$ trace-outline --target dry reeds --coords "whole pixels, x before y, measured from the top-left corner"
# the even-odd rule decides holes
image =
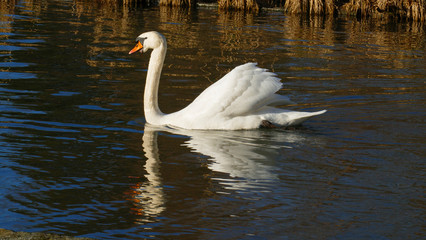
[[[400,18],[405,18],[420,21],[424,21],[425,19],[425,13],[426,1],[424,0],[379,0],[377,1],[378,5],[378,8],[385,11],[390,12],[396,15]]]
[[[218,0],[219,9],[226,10],[240,10],[253,12],[257,12],[259,9],[259,5],[256,0]]]
[[[369,0],[350,0],[350,1],[342,6],[341,11],[342,13],[350,15],[356,15],[362,17],[369,16],[377,9],[375,9],[373,1]]]
[[[354,15],[358,17],[393,18],[400,19],[404,19],[424,22],[426,19],[425,14],[426,0],[217,0],[219,9],[222,10],[239,10],[251,12],[258,12],[261,6],[270,7],[283,6],[286,12],[291,13],[313,15],[331,15],[335,14],[348,15]],[[113,4],[131,7],[140,5],[149,6],[158,4],[162,6],[191,8],[196,6],[198,0],[95,0],[95,2],[106,4]],[[216,0],[199,0],[203,2],[211,2]]]
[[[154,5],[155,0],[97,0],[93,1],[95,2],[102,5],[117,6],[131,7],[143,5],[143,6],[147,6]]]
[[[159,3],[160,6],[177,7],[184,7],[191,8],[196,6],[196,0],[160,0]]]
[[[347,3],[341,6],[341,12],[346,14],[355,15],[362,17],[369,17],[367,16],[376,17],[394,17],[400,19],[407,19],[417,21],[426,21],[425,16],[426,0],[351,0]]]
[[[391,17],[395,17],[399,19],[408,19],[416,21],[425,21],[425,16],[426,0],[286,0],[284,6],[284,11],[291,13],[307,14],[312,15],[324,15],[337,13],[344,15],[355,15],[359,17],[383,17],[387,18]]]
[[[284,5],[284,10],[290,13],[303,13],[313,15],[329,14],[333,14],[334,13],[336,8],[335,4],[335,0],[286,0],[286,1]]]

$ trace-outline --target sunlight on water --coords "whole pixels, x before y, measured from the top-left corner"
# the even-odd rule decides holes
[[[424,235],[422,216],[425,208],[423,203],[425,108],[425,33],[423,24],[335,18],[309,18],[283,15],[279,12],[262,12],[258,15],[223,12],[202,8],[192,11],[157,8],[135,9],[84,1],[30,1],[0,2],[0,227],[17,231],[40,231],[106,239],[138,239],[142,238],[193,239],[417,239]],[[290,109],[312,111],[324,109],[328,112],[294,129],[239,131],[189,131],[145,124],[142,107],[142,96],[149,54],[128,55],[136,36],[148,30],[158,30],[166,36],[169,48],[164,66],[159,95],[159,107],[167,113],[183,108],[207,87],[236,66],[246,62],[254,62],[277,73],[285,85],[279,92],[298,103]]]

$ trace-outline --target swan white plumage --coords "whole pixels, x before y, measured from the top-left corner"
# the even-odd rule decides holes
[[[190,104],[182,110],[169,114],[165,114],[160,111],[158,104],[158,92],[160,77],[167,49],[166,39],[163,35],[154,31],[140,34],[136,39],[137,45],[128,53],[131,54],[138,51],[145,52],[152,48],[151,56],[149,61],[144,94],[144,113],[147,122],[153,125],[163,125],[187,129],[204,129],[227,130],[254,129],[263,126],[278,126],[282,127],[298,125],[312,117],[326,112],[326,110],[314,112],[303,112],[287,110],[274,107],[280,105],[293,103],[287,97],[276,93],[283,85],[274,73],[258,67],[256,63],[248,63],[237,67],[206,89]]]

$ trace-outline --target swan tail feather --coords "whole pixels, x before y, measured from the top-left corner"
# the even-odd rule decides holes
[[[312,117],[319,115],[320,115],[326,112],[326,110],[320,110],[322,111],[312,112],[287,112],[286,114],[288,117],[287,124],[286,122],[285,126],[296,126],[301,124]]]

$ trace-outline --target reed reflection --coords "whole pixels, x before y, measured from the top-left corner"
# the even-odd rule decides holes
[[[86,1],[75,0],[73,8],[73,13],[78,19],[75,23],[79,25],[76,28],[76,32],[80,31],[83,36],[90,32],[90,34],[85,41],[87,41],[88,54],[86,60],[87,65],[92,67],[109,68],[123,68],[134,67],[133,65],[113,53],[123,53],[127,51],[129,39],[129,32],[131,32],[135,19],[131,17],[131,8],[128,6],[120,6],[112,2],[108,4],[103,4],[94,2],[90,3]],[[111,78],[111,74],[107,74],[106,77]],[[87,18],[91,19],[88,22]]]
[[[409,22],[402,24],[394,24],[384,20],[370,21],[363,20],[359,21],[350,21],[350,18],[342,19],[336,19],[330,16],[325,17],[317,16],[306,17],[289,16],[284,19],[282,31],[286,46],[303,47],[303,51],[314,52],[322,58],[333,60],[336,54],[341,54],[344,46],[349,46],[357,58],[363,57],[367,60],[383,60],[390,61],[394,68],[403,68],[408,66],[403,64],[398,60],[403,59],[411,59],[412,55],[399,49],[411,50],[412,49],[424,48],[424,32],[421,24],[417,23]],[[296,57],[301,55],[300,52],[294,51],[291,55]],[[297,41],[304,41],[302,45]]]

